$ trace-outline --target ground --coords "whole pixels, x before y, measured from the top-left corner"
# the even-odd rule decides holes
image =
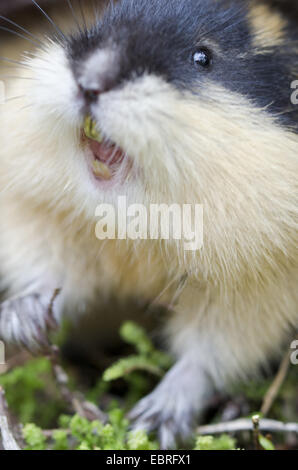
[[[44,356],[35,358],[26,352],[13,352],[5,365],[0,370],[0,385],[2,389],[2,400],[0,404],[0,415],[5,412],[9,419],[11,433],[20,447],[33,450],[44,449],[79,449],[118,450],[158,449],[158,443],[154,435],[148,437],[144,432],[131,432],[125,415],[134,403],[151,389],[170,366],[172,360],[164,353],[157,350],[142,328],[131,322],[123,324],[120,333],[124,344],[129,344],[130,350],[128,355],[121,356],[104,372],[93,365],[74,364],[64,360],[60,352],[55,352],[49,357]],[[204,418],[206,423],[211,424],[233,422],[240,418],[239,426],[244,423],[249,424],[254,420],[256,430],[252,431],[223,432],[217,435],[216,427],[212,429],[213,435],[199,435],[206,432],[205,427],[199,428],[187,448],[197,450],[220,449],[298,449],[298,382],[297,365],[288,365],[289,361],[285,359],[277,377],[278,369],[265,379],[251,382],[247,385],[240,387],[228,396],[215,398]],[[259,430],[268,418],[281,423],[286,422],[296,423],[296,433],[282,432],[269,434]],[[3,410],[4,391],[9,409]],[[266,417],[259,411],[263,408],[266,413]]]

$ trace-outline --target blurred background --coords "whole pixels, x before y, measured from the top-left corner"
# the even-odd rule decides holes
[[[13,14],[16,12],[21,10],[26,7],[30,6],[30,4],[32,4],[31,0],[0,0],[0,14],[2,15]],[[57,2],[57,0],[40,0],[39,3],[42,6],[46,6],[50,4],[51,3]]]

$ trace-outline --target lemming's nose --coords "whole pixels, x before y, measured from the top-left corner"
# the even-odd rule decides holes
[[[82,65],[78,75],[76,76],[80,92],[88,105],[93,104],[98,100],[100,95],[109,92],[118,84],[120,72],[118,56],[114,51],[100,50],[89,57]]]
[[[101,92],[100,89],[91,89],[85,88],[81,85],[79,85],[80,91],[84,97],[86,101],[87,102],[91,104],[92,103],[96,101]]]
[[[88,83],[84,84],[79,84],[79,88],[81,93],[85,99],[86,103],[91,104],[97,101],[100,95],[109,91],[115,86],[115,81],[110,78],[102,77],[97,77],[97,83],[88,86]]]

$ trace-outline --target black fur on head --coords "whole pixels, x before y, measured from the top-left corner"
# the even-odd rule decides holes
[[[88,32],[81,32],[70,38],[67,45],[69,57],[75,74],[79,72],[82,62],[95,51],[104,47],[116,48],[119,52],[118,57],[119,64],[115,86],[120,86],[124,82],[144,73],[155,74],[182,90],[187,89],[199,94],[206,81],[217,83],[248,98],[259,107],[265,107],[270,112],[278,116],[281,123],[296,128],[298,124],[298,107],[291,103],[291,82],[298,79],[298,28],[285,18],[284,35],[286,39],[282,44],[275,45],[257,46],[255,42],[255,32],[251,26],[252,2],[243,0],[122,0],[109,6],[101,21],[90,28]],[[194,62],[193,56],[196,51],[205,51],[210,61],[206,67]]]

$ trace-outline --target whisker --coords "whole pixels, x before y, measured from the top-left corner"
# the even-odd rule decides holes
[[[95,0],[92,1],[94,15],[95,17],[96,22],[99,22],[99,14],[96,3],[95,4]]]
[[[1,57],[0,55],[0,61],[2,61],[7,62],[11,64],[15,64],[29,69],[29,67],[25,64],[20,61],[15,60],[4,57]]]
[[[181,294],[184,290],[186,286],[188,279],[188,274],[185,274],[180,280],[180,281],[175,292],[174,293],[170,303],[167,308],[171,311],[173,309],[177,302]]]
[[[32,68],[30,64],[28,66],[28,60],[37,58],[41,62],[48,66],[49,62],[48,60],[47,60],[39,54],[34,53],[32,52],[24,51],[23,55],[22,53],[23,62],[20,64],[24,64],[24,66],[27,66],[31,71],[31,67]],[[45,67],[40,67],[39,65],[37,68],[35,64],[34,68],[35,67],[39,70],[44,70],[50,72],[55,73],[55,70],[51,68]]]
[[[52,19],[40,6],[35,0],[31,0],[31,1],[39,10],[45,17],[48,21],[53,27],[59,35],[65,41],[67,41],[66,37],[62,31]]]
[[[7,64],[1,65],[0,69],[3,70],[7,69],[12,70],[10,69],[17,70],[32,70],[32,68],[24,63],[19,63],[16,61],[12,61],[12,64]],[[56,72],[55,71],[49,68],[43,67],[35,67],[37,71],[38,70],[42,70],[48,72],[52,74]],[[6,62],[10,62],[10,60],[2,59],[0,56],[0,62],[4,60]],[[17,67],[13,65],[14,63],[18,65]]]
[[[115,146],[114,150],[113,150],[112,154],[108,160],[106,164],[109,165],[113,160],[116,154],[119,149],[118,146]]]
[[[81,0],[78,0],[79,7],[83,23],[84,27],[84,32],[86,33],[88,28],[87,27],[86,19],[85,16],[82,5]]]
[[[7,99],[6,98],[4,102],[6,103],[17,100],[18,99],[24,98],[27,96],[25,95],[18,95],[20,96],[15,96]]]
[[[24,51],[21,57],[22,57],[24,61],[26,61],[31,58],[37,58],[42,61],[46,63],[46,64],[49,62],[44,59],[46,58],[39,56],[41,55],[32,51]]]
[[[202,35],[201,39],[203,39],[207,36],[220,30],[223,32],[227,29],[235,26],[242,23],[243,21],[242,17],[237,23],[233,22],[239,15],[242,11],[245,12],[244,8],[241,8],[237,10],[235,14],[234,14],[221,24],[219,24],[209,30]]]
[[[0,30],[11,33],[12,34],[25,40],[29,42],[35,46],[40,47],[40,45],[35,41],[14,30],[11,29],[3,26],[0,26]]]
[[[109,0],[108,5],[108,7],[114,16],[115,13],[115,5],[114,0]]]
[[[80,23],[72,5],[71,0],[66,0],[72,15],[75,21],[75,22],[78,27],[79,31],[82,32]]]
[[[26,29],[13,21],[1,15],[0,14],[0,19],[4,20],[5,21],[19,29],[25,33],[34,40],[36,40],[39,44],[43,46],[43,44],[41,40],[36,36],[31,33]]]
[[[157,306],[160,299],[163,295],[174,283],[178,281],[179,277],[177,275],[176,277],[174,276],[168,283],[153,300],[149,303],[148,310],[149,310],[155,306],[156,304]],[[179,285],[178,287],[175,292],[177,292],[177,289],[179,289]]]
[[[36,78],[30,77],[12,76],[8,75],[4,75],[0,74],[0,77],[2,78],[15,79],[19,79],[28,80],[39,81]]]

